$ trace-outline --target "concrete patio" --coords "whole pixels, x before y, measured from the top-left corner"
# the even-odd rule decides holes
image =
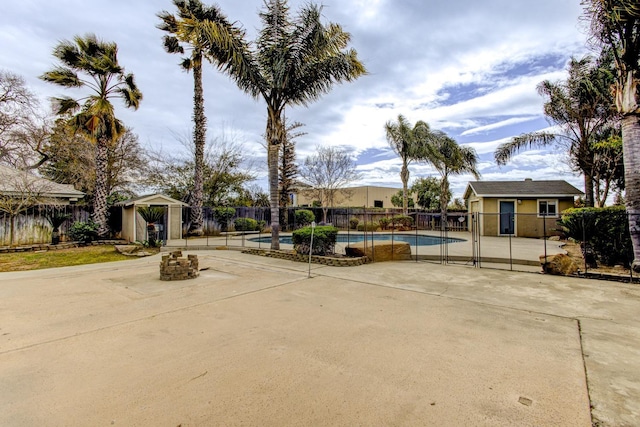
[[[470,232],[448,232],[446,237],[460,240],[446,245],[446,251],[449,261],[457,263],[472,265],[474,258],[480,258],[482,263],[489,265],[501,264],[499,268],[509,268],[510,260],[518,267],[514,269],[525,271],[539,271],[539,257],[546,254],[550,255],[564,252],[561,242],[541,239],[481,236],[479,242],[473,243]],[[242,248],[250,248],[257,247],[268,248],[271,244],[256,242],[257,234],[238,234],[231,233],[222,236],[167,240],[166,249],[179,248],[185,250],[204,250],[219,247]],[[445,245],[421,246],[416,246],[411,243],[412,254],[421,260],[440,261]],[[440,233],[436,231],[419,231],[416,235],[440,237]],[[336,243],[335,253],[344,254],[344,249],[347,243]],[[293,245],[282,243],[281,249],[293,249]],[[262,233],[260,237],[269,239],[270,234]],[[366,236],[368,240],[375,239],[375,235],[380,233]],[[401,232],[401,234],[413,236],[413,232]],[[282,233],[281,236],[290,236],[291,233]]]
[[[0,274],[0,426],[113,425],[134,426],[287,425],[441,425],[630,426],[640,424],[640,289],[633,285],[410,261],[381,263],[345,268],[311,265],[311,275],[306,264],[248,255],[235,251],[197,251],[202,270],[199,278],[177,282],[159,281],[159,256],[106,264]]]

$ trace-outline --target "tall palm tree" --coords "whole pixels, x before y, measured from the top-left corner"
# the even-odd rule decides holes
[[[162,11],[157,15],[162,21],[158,28],[168,33],[164,38],[164,46],[167,53],[185,54],[185,50],[190,50],[190,54],[181,61],[180,66],[187,72],[192,71],[194,83],[194,105],[193,110],[194,132],[194,187],[189,202],[191,206],[189,233],[195,235],[203,235],[203,213],[202,209],[204,196],[203,186],[204,154],[206,138],[206,118],[204,110],[204,100],[202,80],[202,65],[204,60],[223,68],[229,62],[232,51],[224,48],[234,41],[240,40],[244,33],[230,23],[218,6],[204,6],[200,0],[172,0],[178,11],[177,16],[166,11]]]
[[[398,115],[397,122],[388,121],[385,125],[386,138],[392,148],[402,161],[402,167],[400,175],[403,187],[402,193],[403,195],[403,214],[408,215],[408,183],[410,174],[408,166],[411,161],[416,159],[430,132],[428,124],[423,121],[418,121],[413,127],[403,115]]]
[[[142,94],[135,84],[133,74],[127,74],[117,60],[117,47],[116,43],[100,41],[93,33],[82,37],[76,36],[73,41],[61,41],[52,53],[62,64],[40,76],[45,81],[69,88],[87,88],[90,92],[87,96],[76,99],[69,97],[54,98],[57,114],[63,116],[70,115],[70,123],[75,131],[83,134],[96,144],[95,157],[96,177],[92,220],[98,224],[98,235],[104,237],[108,235],[109,230],[107,222],[107,197],[109,193],[107,174],[108,150],[127,129],[115,115],[112,99],[119,98],[123,100],[126,107],[137,109],[142,98]]]
[[[633,244],[634,260],[631,265],[634,272],[640,272],[640,95],[638,88],[640,81],[640,5],[637,0],[582,0],[586,17],[590,21],[593,40],[597,45],[612,49],[617,71],[616,81],[613,88],[617,108],[621,116],[625,178],[626,206],[629,222],[630,236]]]
[[[279,217],[278,172],[280,147],[287,135],[283,118],[285,107],[296,105],[306,106],[330,91],[335,84],[352,81],[366,73],[364,65],[360,62],[354,49],[347,49],[350,41],[350,34],[344,31],[340,25],[333,23],[324,25],[321,21],[321,7],[311,3],[303,5],[294,19],[290,16],[287,0],[265,0],[264,9],[259,14],[263,24],[255,44],[229,44],[225,49],[233,50],[231,66],[224,69],[243,91],[255,98],[264,100],[267,107],[267,117],[266,132],[268,175],[271,211],[272,249],[279,249]]]
[[[594,177],[596,165],[595,150],[598,135],[615,125],[616,117],[609,88],[613,81],[613,76],[609,71],[607,55],[605,53],[600,60],[595,63],[592,57],[587,56],[579,60],[572,58],[568,66],[568,79],[563,82],[553,82],[546,80],[538,85],[538,92],[547,99],[544,105],[544,113],[550,123],[559,127],[559,132],[554,133],[545,131],[522,134],[499,146],[493,154],[498,165],[504,165],[517,152],[523,149],[534,147],[542,147],[557,143],[567,144],[570,157],[576,169],[584,175],[585,197],[585,204],[590,207],[594,206]]]
[[[429,163],[437,170],[441,177],[440,183],[441,187],[440,193],[441,225],[444,230],[446,222],[447,207],[451,193],[448,191],[449,187],[449,176],[454,174],[457,175],[468,173],[472,174],[476,179],[480,179],[480,174],[477,168],[478,157],[474,149],[470,147],[460,146],[456,141],[440,131],[432,131],[428,138],[428,142],[418,157],[423,161]]]

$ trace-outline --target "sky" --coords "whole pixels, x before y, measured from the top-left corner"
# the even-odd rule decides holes
[[[305,135],[295,140],[298,162],[315,153],[318,146],[333,146],[350,152],[362,177],[355,185],[401,187],[399,159],[387,142],[383,125],[402,114],[412,123],[421,120],[453,137],[460,145],[473,147],[479,155],[479,169],[483,180],[564,179],[583,191],[583,179],[572,172],[561,146],[519,152],[506,166],[498,167],[492,157],[497,146],[522,133],[547,129],[550,125],[543,116],[543,100],[535,88],[543,80],[566,80],[566,65],[571,56],[580,57],[588,52],[580,0],[322,0],[324,23],[335,22],[352,35],[351,44],[369,73],[354,82],[334,86],[332,91],[307,107],[288,108],[287,120],[303,122]],[[141,145],[150,150],[186,155],[186,148],[178,141],[192,129],[193,77],[179,68],[180,56],[165,53],[162,43],[163,32],[157,29],[159,11],[176,12],[171,0],[60,0],[55,2],[40,0],[22,0],[18,2],[4,2],[0,16],[0,69],[21,75],[46,109],[52,96],[81,95],[40,80],[39,76],[57,64],[51,52],[60,41],[91,33],[106,41],[117,42],[119,63],[133,73],[144,97],[137,111],[128,110],[116,100],[116,115],[137,134]],[[266,150],[263,144],[267,110],[264,101],[253,99],[239,90],[231,80],[210,65],[203,71],[208,140],[232,140],[241,145],[248,160],[253,160],[258,183],[266,190]],[[261,23],[257,14],[263,6],[262,0],[221,0],[216,2],[231,20],[242,24],[250,41],[255,39]],[[439,176],[427,163],[410,163],[410,184],[419,177]],[[471,175],[450,177],[454,197],[461,197]],[[289,0],[294,15],[304,0]]]

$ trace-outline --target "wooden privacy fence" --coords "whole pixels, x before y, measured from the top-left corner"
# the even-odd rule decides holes
[[[90,212],[87,207],[71,205],[64,206],[56,205],[39,205],[28,209],[14,217],[13,238],[13,246],[47,243],[51,242],[52,227],[45,217],[46,213],[54,210],[68,214],[71,217],[59,227],[61,241],[66,241],[69,227],[76,221],[89,221]],[[11,241],[11,218],[7,213],[0,212],[0,246],[9,246]]]

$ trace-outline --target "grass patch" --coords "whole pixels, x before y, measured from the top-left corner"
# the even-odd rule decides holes
[[[70,266],[125,260],[133,258],[118,253],[112,245],[100,245],[66,249],[45,251],[12,253],[6,253],[0,254],[0,272],[21,271]]]

